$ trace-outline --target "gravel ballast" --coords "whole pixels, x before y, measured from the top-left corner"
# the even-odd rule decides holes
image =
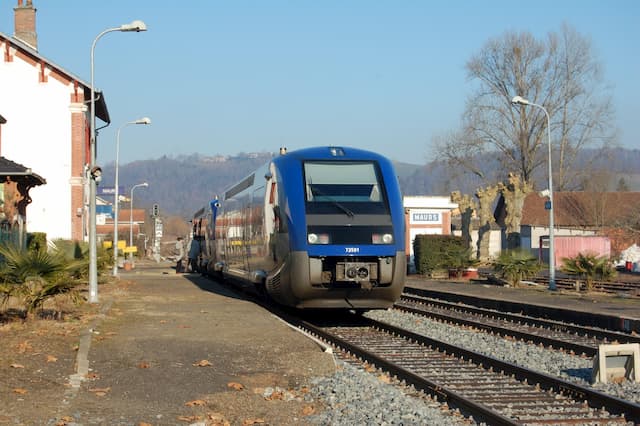
[[[428,398],[419,398],[408,395],[399,388],[391,386],[380,379],[380,373],[372,374],[361,368],[339,361],[339,369],[333,376],[315,379],[309,397],[325,404],[326,410],[308,419],[312,424],[356,424],[401,425],[427,424],[450,425],[468,424],[468,421],[443,410],[438,403]],[[442,323],[417,315],[394,310],[368,312],[365,316],[452,344],[550,375],[630,401],[640,403],[640,384],[627,381],[617,384],[591,384],[593,359],[576,356],[540,347]]]

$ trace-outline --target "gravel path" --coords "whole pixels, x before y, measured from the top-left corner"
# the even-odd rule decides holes
[[[388,385],[378,377],[352,365],[340,363],[341,369],[332,377],[316,379],[309,398],[322,401],[328,407],[324,412],[308,419],[314,424],[412,425],[425,424],[452,425],[468,424],[465,420],[443,411],[437,403],[429,399],[406,396],[401,390]],[[627,382],[619,384],[590,384],[593,359],[574,356],[479,332],[444,324],[413,314],[389,310],[368,312],[365,316],[449,343],[576,383],[630,401],[640,403],[640,384]]]

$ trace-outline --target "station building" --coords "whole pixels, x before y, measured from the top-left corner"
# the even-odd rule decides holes
[[[26,219],[26,229],[30,232],[45,232],[48,239],[86,240],[88,233],[88,193],[87,166],[90,162],[89,153],[89,106],[91,95],[90,84],[39,53],[36,30],[36,9],[31,0],[18,0],[14,8],[15,18],[15,32],[13,36],[0,32],[0,112],[7,122],[3,124],[0,145],[0,155],[19,164],[26,164],[36,175],[46,177],[46,185],[34,186],[29,195],[32,199]],[[110,120],[103,94],[96,91],[96,117],[107,125]]]
[[[416,235],[425,234],[451,235],[452,211],[458,208],[457,203],[453,203],[449,196],[403,196],[403,202],[405,217],[405,251],[408,256],[409,269],[412,270],[414,262],[413,243]]]

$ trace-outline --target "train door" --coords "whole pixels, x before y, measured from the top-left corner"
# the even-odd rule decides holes
[[[275,166],[271,163],[268,175],[267,186],[264,199],[264,231],[266,250],[264,261],[264,267],[265,271],[273,271],[278,263],[278,241],[280,230],[280,214],[278,192],[278,184]]]
[[[241,203],[236,199],[232,198],[223,201],[223,214],[222,221],[224,221],[223,250],[224,250],[223,261],[228,269],[240,271],[244,269],[243,240],[243,212]]]
[[[250,206],[248,210],[247,226],[248,242],[247,251],[248,271],[254,271],[263,270],[263,258],[265,253],[264,244],[264,212],[263,210],[265,186],[261,185],[252,188]]]

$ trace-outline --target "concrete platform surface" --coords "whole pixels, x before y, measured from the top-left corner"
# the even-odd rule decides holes
[[[138,262],[131,271],[121,271],[119,289],[108,294],[98,294],[106,314],[91,331],[90,345],[81,346],[77,361],[80,369],[85,355],[89,369],[78,387],[68,392],[65,411],[78,424],[186,424],[219,416],[234,425],[255,419],[271,424],[303,424],[304,403],[279,397],[265,398],[264,393],[272,389],[291,389],[294,395],[303,390],[310,377],[332,374],[335,367],[332,355],[324,353],[319,345],[291,328],[257,305],[237,297],[227,288],[198,274],[176,274],[171,264]]]

